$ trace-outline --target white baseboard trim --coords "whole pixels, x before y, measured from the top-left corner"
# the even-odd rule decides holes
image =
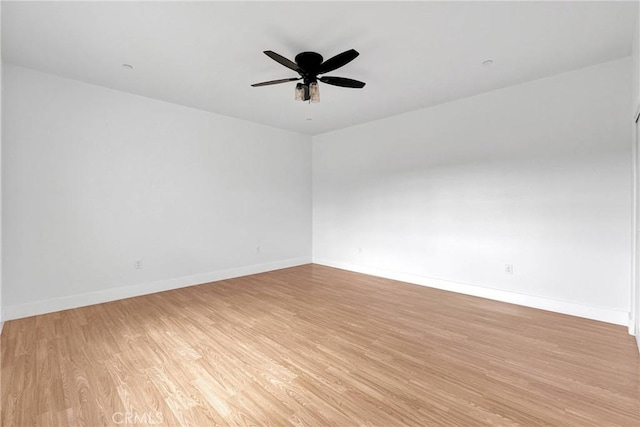
[[[27,317],[97,304],[180,288],[239,277],[307,264],[311,262],[311,257],[296,258],[235,268],[176,278],[108,289],[100,291],[80,294],[7,306],[4,307],[4,321]]]
[[[433,288],[469,295],[555,312],[621,325],[628,326],[629,318],[629,312],[575,303],[554,299],[528,295],[457,282],[433,278],[414,274],[404,273],[340,262],[326,259],[313,258],[313,263],[341,269],[390,279]]]

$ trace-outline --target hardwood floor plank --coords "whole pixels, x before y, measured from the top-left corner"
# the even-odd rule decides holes
[[[408,284],[315,265],[308,265],[7,322],[1,337],[0,420],[1,426],[109,426],[155,422],[167,426],[518,426],[640,426],[640,360],[634,342],[623,327]]]

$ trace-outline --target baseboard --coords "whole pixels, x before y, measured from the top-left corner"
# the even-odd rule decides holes
[[[628,326],[629,318],[629,312],[606,308],[591,306],[553,299],[528,295],[457,282],[439,279],[418,275],[398,272],[346,263],[325,259],[314,258],[313,263],[341,269],[390,279],[449,291],[494,300],[580,317],[621,325]]]
[[[457,282],[363,266],[324,259],[303,257],[194,275],[109,289],[100,291],[6,306],[0,324],[0,335],[4,321],[27,317],[133,297],[196,285],[271,271],[311,263],[309,262],[341,269],[459,293],[591,319],[621,325],[628,326],[629,318],[627,312],[618,310],[591,306],[553,299],[516,293]],[[636,339],[640,351],[640,334],[636,334]]]
[[[3,321],[11,320],[102,303],[196,285],[271,271],[311,263],[310,257],[297,258],[241,267],[170,279],[108,289],[100,291],[12,305],[5,306]]]

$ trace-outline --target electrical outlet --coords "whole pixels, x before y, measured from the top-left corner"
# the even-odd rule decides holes
[[[505,264],[505,266],[504,270],[505,274],[513,275],[513,265],[511,264]]]
[[[134,268],[137,269],[142,269],[142,260],[136,260],[134,263]]]
[[[261,252],[261,248],[260,246],[256,246],[256,254],[260,254]]]

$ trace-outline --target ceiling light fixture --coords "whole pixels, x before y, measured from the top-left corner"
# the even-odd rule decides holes
[[[305,88],[302,83],[298,83],[296,86],[295,91],[295,99],[296,101],[300,101],[304,100],[305,96]]]
[[[320,101],[319,89],[318,84],[317,82],[313,82],[309,84],[310,103],[319,103]]]

